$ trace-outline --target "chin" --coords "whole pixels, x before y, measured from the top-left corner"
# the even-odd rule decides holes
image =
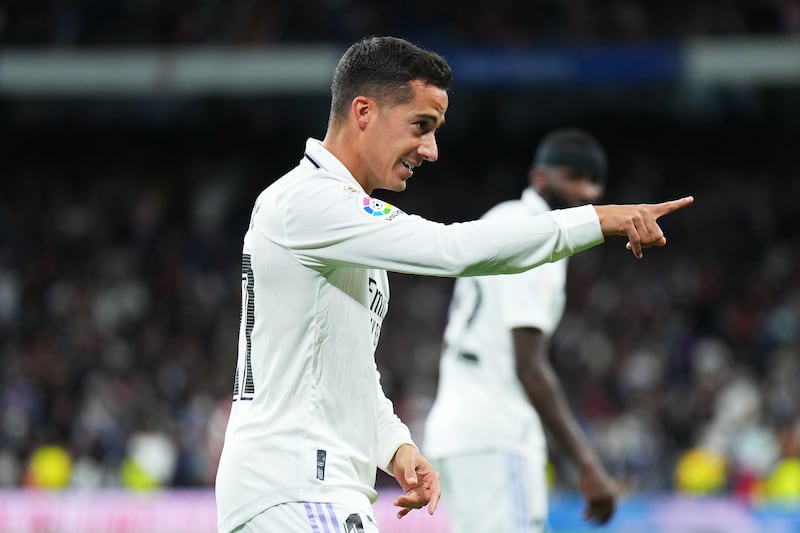
[[[391,185],[391,188],[387,189],[393,192],[402,192],[406,189],[407,185],[407,183],[406,179],[399,179],[401,180],[393,181]]]

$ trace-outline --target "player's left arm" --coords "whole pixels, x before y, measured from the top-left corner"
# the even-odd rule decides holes
[[[394,505],[400,508],[396,517],[401,518],[414,509],[419,509],[427,505],[429,514],[434,514],[441,495],[440,490],[439,473],[421,453],[413,442],[407,427],[394,412],[393,404],[385,395],[380,382],[380,376],[376,368],[375,372],[376,386],[376,393],[378,397],[377,432],[379,463],[381,469],[394,476],[404,493],[394,500]]]
[[[543,423],[558,441],[578,467],[580,472],[580,489],[586,504],[584,516],[589,521],[600,524],[607,522],[613,514],[616,506],[616,488],[577,422],[569,407],[559,380],[550,362],[547,352],[547,338],[540,329],[529,327],[512,328],[517,374],[530,400]]]

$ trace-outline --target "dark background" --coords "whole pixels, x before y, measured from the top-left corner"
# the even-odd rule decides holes
[[[700,445],[729,460],[722,491],[746,495],[748,475],[765,479],[779,459],[800,456],[797,395],[800,274],[798,267],[800,90],[793,84],[694,87],[679,76],[640,81],[595,82],[582,78],[553,83],[460,83],[457,69],[446,125],[439,134],[440,162],[420,168],[403,194],[378,194],[407,211],[446,223],[477,218],[494,203],[520,195],[535,145],[550,128],[575,125],[590,130],[605,146],[611,163],[606,203],[655,202],[693,193],[697,204],[662,221],[670,244],[635,261],[618,238],[571,259],[568,310],[553,342],[553,358],[580,419],[611,470],[630,490],[675,491],[674,469],[685,452]],[[256,194],[299,161],[306,138],[325,135],[328,94],[89,96],[0,93],[0,482],[7,486],[35,485],[28,463],[40,445],[58,445],[71,455],[73,487],[131,485],[123,473],[127,459],[149,466],[137,436],[154,437],[175,460],[150,473],[163,486],[209,486],[236,365],[241,240]],[[111,50],[128,47],[219,46],[258,48],[301,43],[325,44],[341,50],[365,34],[396,34],[433,49],[513,51],[580,46],[679,44],[694,38],[796,36],[800,30],[800,5],[797,1],[692,3],[479,2],[468,10],[451,4],[338,2],[109,2],[79,1],[11,2],[0,5],[0,44],[4,49]],[[439,347],[452,280],[393,275],[391,304],[377,355],[386,390],[417,439],[435,391]],[[571,470],[554,448],[558,486],[573,489]]]

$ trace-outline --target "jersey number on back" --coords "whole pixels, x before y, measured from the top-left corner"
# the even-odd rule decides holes
[[[480,309],[483,300],[481,287],[478,281],[473,278],[464,279],[457,284],[450,310],[450,322],[454,324],[459,324],[460,329],[454,338],[459,338],[465,333],[470,330],[473,322]]]
[[[233,401],[242,400],[252,400],[255,393],[251,356],[252,348],[251,338],[255,317],[254,277],[251,262],[251,256],[243,253],[242,260],[242,275],[241,279],[242,287],[242,303],[240,311],[240,335],[239,350],[233,392]],[[241,343],[244,338],[244,345]]]

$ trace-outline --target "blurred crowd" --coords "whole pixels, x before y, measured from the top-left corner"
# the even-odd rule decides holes
[[[113,2],[98,0],[9,0],[0,4],[0,45],[94,46],[139,45],[255,45],[292,42],[301,43],[329,41],[351,42],[366,34],[392,34],[436,44],[498,44],[515,46],[546,43],[568,43],[678,39],[706,35],[750,35],[800,32],[800,0],[761,0],[749,2],[718,0],[707,2],[642,2],[619,0],[597,3],[586,0],[521,2],[516,0],[471,2],[468,6],[452,2],[429,2],[421,0],[402,2],[371,2],[360,0],[316,0],[301,3],[251,0],[220,1],[214,0],[159,2],[148,0]]]
[[[52,107],[70,111],[41,113],[40,105],[18,106],[2,130],[4,164],[0,198],[0,486],[107,487],[210,486],[231,396],[238,330],[240,241],[256,194],[299,159],[305,135],[322,135],[302,123],[253,133],[242,126],[248,116],[268,116],[269,102],[229,105],[218,102],[194,102],[166,120],[156,106],[140,114],[161,117],[119,127],[118,111],[90,112],[76,103]],[[635,262],[617,240],[571,258],[567,314],[553,341],[553,359],[583,424],[614,474],[632,491],[734,492],[752,500],[764,496],[770,476],[783,461],[800,461],[800,403],[797,398],[800,322],[800,175],[792,160],[798,132],[792,121],[765,121],[745,116],[719,121],[677,121],[664,117],[644,116],[585,124],[607,145],[612,169],[606,201],[618,202],[656,201],[692,193],[697,205],[663,221],[670,243]],[[475,218],[496,201],[518,195],[525,182],[525,171],[544,124],[512,139],[499,130],[486,135],[441,132],[441,161],[417,174],[406,193],[386,197],[405,210],[445,222]],[[392,275],[392,299],[377,355],[385,389],[418,439],[435,390],[438,359],[452,279]],[[552,456],[555,488],[571,489],[574,476],[554,447]],[[290,120],[278,113],[274,125]]]
[[[241,238],[257,193],[298,161],[305,137],[323,135],[328,99],[97,101],[0,101],[0,329],[0,487],[198,487],[212,484],[231,396],[239,323]],[[750,502],[783,494],[800,501],[800,343],[800,172],[796,163],[800,98],[792,92],[686,93],[665,105],[658,91],[614,94],[604,104],[588,93],[510,92],[456,95],[440,138],[441,161],[416,173],[407,193],[383,196],[405,210],[447,223],[475,218],[497,202],[520,194],[534,145],[550,126],[585,126],[606,145],[611,165],[607,202],[643,202],[694,194],[697,205],[664,221],[670,245],[633,261],[620,240],[572,257],[567,312],[553,340],[553,359],[581,421],[609,467],[628,491],[647,492],[733,493]],[[0,4],[0,46],[246,45],[353,41],[366,33],[392,33],[428,43],[516,45],[674,39],[707,35],[787,34],[800,32],[800,0],[647,3],[617,0],[598,6],[586,0],[455,4],[324,1],[316,2],[106,2],[98,0],[7,1]],[[392,274],[391,304],[377,356],[385,390],[418,440],[435,391],[439,354],[452,280]],[[574,474],[555,447],[551,456],[556,490],[574,488]]]

